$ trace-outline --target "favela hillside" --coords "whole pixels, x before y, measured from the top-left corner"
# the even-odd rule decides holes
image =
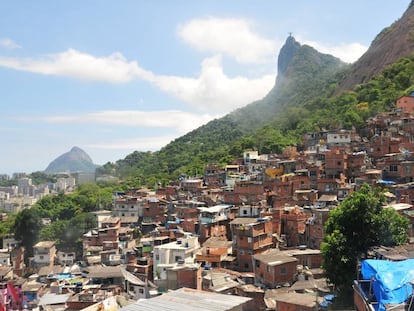
[[[99,141],[68,146],[65,153],[51,160],[44,171],[0,174],[0,310],[83,310],[88,311],[191,310],[272,311],[355,310],[359,311],[414,310],[414,18],[414,1],[400,17],[378,33],[367,50],[355,62],[346,62],[335,56],[320,51],[310,43],[301,43],[302,35],[287,31],[279,52],[269,91],[261,98],[234,109],[172,139],[157,150],[140,151],[138,147],[123,158],[98,165],[86,151],[100,145]],[[84,63],[93,58],[94,74],[80,76],[89,67],[52,67],[47,56],[41,63],[29,58],[22,62],[0,56],[0,67],[10,63],[9,70],[29,70],[34,76],[44,62],[50,66],[40,74],[75,76],[88,81],[90,90],[109,81],[126,94],[128,88],[120,84],[140,79],[151,85],[187,99],[185,89],[173,89],[171,80],[184,86],[190,79],[156,73],[118,53],[96,59],[72,49],[51,58],[58,64],[69,54],[72,61],[80,57]],[[129,140],[138,123],[163,127],[168,121],[154,107],[151,120],[129,110],[131,120],[118,111],[114,120],[109,109],[83,115],[37,117],[51,123],[69,122],[71,130],[86,120],[91,133],[94,122],[111,122],[102,133],[117,142],[108,149]],[[202,26],[225,21],[210,18],[181,25],[177,31],[179,38],[201,49],[192,36],[200,33],[214,52],[220,52],[216,40],[204,36],[214,28]],[[199,80],[207,88],[208,76],[219,71],[224,77],[220,62],[239,50],[225,50],[225,56],[204,59]],[[251,52],[238,55],[237,62],[253,63],[260,72],[261,61],[253,57],[254,47],[245,46]],[[123,138],[112,136],[116,123],[122,121],[130,127]],[[214,93],[204,102],[207,115],[213,115]],[[240,37],[247,31],[251,40],[257,39],[236,20]],[[190,122],[190,114],[185,114],[181,130]],[[268,50],[268,40],[255,41]],[[195,101],[204,95],[202,87],[199,95],[190,98]],[[119,68],[106,77],[106,69]],[[171,119],[177,117],[176,110],[170,109]],[[90,92],[79,85],[79,94]],[[0,52],[7,42],[0,39]]]

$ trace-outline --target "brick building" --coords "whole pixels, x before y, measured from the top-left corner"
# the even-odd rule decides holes
[[[230,224],[232,235],[233,247],[233,251],[236,256],[237,267],[239,271],[253,271],[252,263],[252,259],[255,254],[261,253],[273,246],[272,233],[272,226],[271,217],[264,217],[262,218],[235,218]]]
[[[260,254],[254,255],[254,265],[253,269],[255,276],[255,282],[265,285],[268,288],[274,288],[279,285],[283,285],[286,283],[292,284],[295,279],[295,276],[297,272],[297,266],[299,262],[296,258],[282,253],[279,249],[270,249],[265,252]]]

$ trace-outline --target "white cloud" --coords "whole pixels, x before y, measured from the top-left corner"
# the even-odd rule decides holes
[[[114,83],[122,83],[130,81],[138,76],[149,79],[153,74],[146,71],[139,67],[138,63],[134,61],[128,62],[119,52],[105,57],[98,57],[70,49],[64,52],[50,55],[42,60],[9,58],[0,57],[0,66],[11,68],[18,70],[48,75],[64,76],[82,80],[99,81]]]
[[[217,111],[225,113],[264,97],[270,90],[275,82],[275,74],[270,74],[254,79],[250,79],[241,76],[229,77],[224,73],[220,57],[217,56],[203,60],[202,66],[200,75],[196,78],[187,78],[172,76],[157,76],[154,81],[160,89],[177,97],[189,104],[197,106],[199,109]]]
[[[70,49],[64,52],[52,55],[42,60],[10,58],[0,58],[0,66],[47,75],[64,76],[82,80],[99,81],[113,83],[125,83],[135,79],[140,79],[156,85],[161,90],[182,100],[187,104],[205,111],[209,110],[215,113],[225,113],[261,98],[270,90],[274,83],[275,74],[264,75],[258,78],[250,79],[242,76],[230,77],[224,73],[220,56],[211,57],[204,60],[201,65],[201,71],[198,77],[188,77],[157,75],[140,67],[136,61],[128,61],[119,53],[115,53],[106,57],[96,57],[92,55]]]
[[[356,42],[352,43],[342,43],[338,45],[329,45],[308,40],[301,41],[302,42],[313,47],[320,52],[332,55],[339,58],[343,61],[348,63],[352,63],[356,61],[367,51],[368,47]]]
[[[252,31],[250,22],[244,19],[226,18],[211,18],[195,19],[178,27],[178,34],[182,39],[193,47],[201,51],[206,51],[216,53],[223,53],[235,59],[241,63],[264,63],[269,61],[270,57],[273,57],[277,51],[275,42],[266,38],[261,37]]]
[[[8,38],[0,38],[0,47],[2,47],[8,49],[17,49],[22,47],[16,43],[12,40]]]
[[[170,128],[175,130],[173,132],[186,133],[204,124],[218,116],[195,114],[176,110],[164,111],[146,111],[124,110],[117,111],[113,110],[88,113],[84,113],[80,115],[62,115],[31,117],[16,117],[15,120],[24,121],[40,121],[52,123],[102,124],[132,127],[151,128]]]

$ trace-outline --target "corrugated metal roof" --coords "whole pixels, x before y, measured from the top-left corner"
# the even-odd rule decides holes
[[[178,310],[183,311],[192,311],[196,310],[201,311],[223,311],[230,310],[251,300],[251,298],[229,295],[215,293],[185,288],[183,288],[169,292],[151,299],[141,300],[120,309],[120,311],[157,311],[161,310],[166,311],[174,311]]]
[[[144,282],[134,275],[123,268],[121,268],[121,272],[124,278],[129,282],[135,285],[144,286],[146,285],[145,282]]]
[[[71,297],[71,294],[62,294],[46,293],[48,294],[44,294],[40,299],[39,304],[41,306],[50,305],[61,304],[65,304],[67,300]]]
[[[90,266],[86,269],[88,272],[88,277],[91,278],[109,278],[113,277],[118,278],[122,278],[123,276],[122,272],[121,271],[121,266],[100,266],[96,265],[98,266]]]

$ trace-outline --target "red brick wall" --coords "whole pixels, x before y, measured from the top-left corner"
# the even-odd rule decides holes
[[[180,288],[185,287],[190,288],[197,289],[198,283],[198,276],[201,276],[201,269],[180,269],[182,270],[177,270],[177,287]]]
[[[269,269],[267,264],[261,262],[259,267],[255,266],[254,269],[255,275],[257,279],[262,281],[265,285],[271,288],[275,288],[276,285],[280,285],[286,283],[293,283],[295,274],[296,274],[297,261],[293,261],[295,262],[290,262],[282,264],[275,266],[269,266]],[[287,273],[280,273],[284,270]]]

